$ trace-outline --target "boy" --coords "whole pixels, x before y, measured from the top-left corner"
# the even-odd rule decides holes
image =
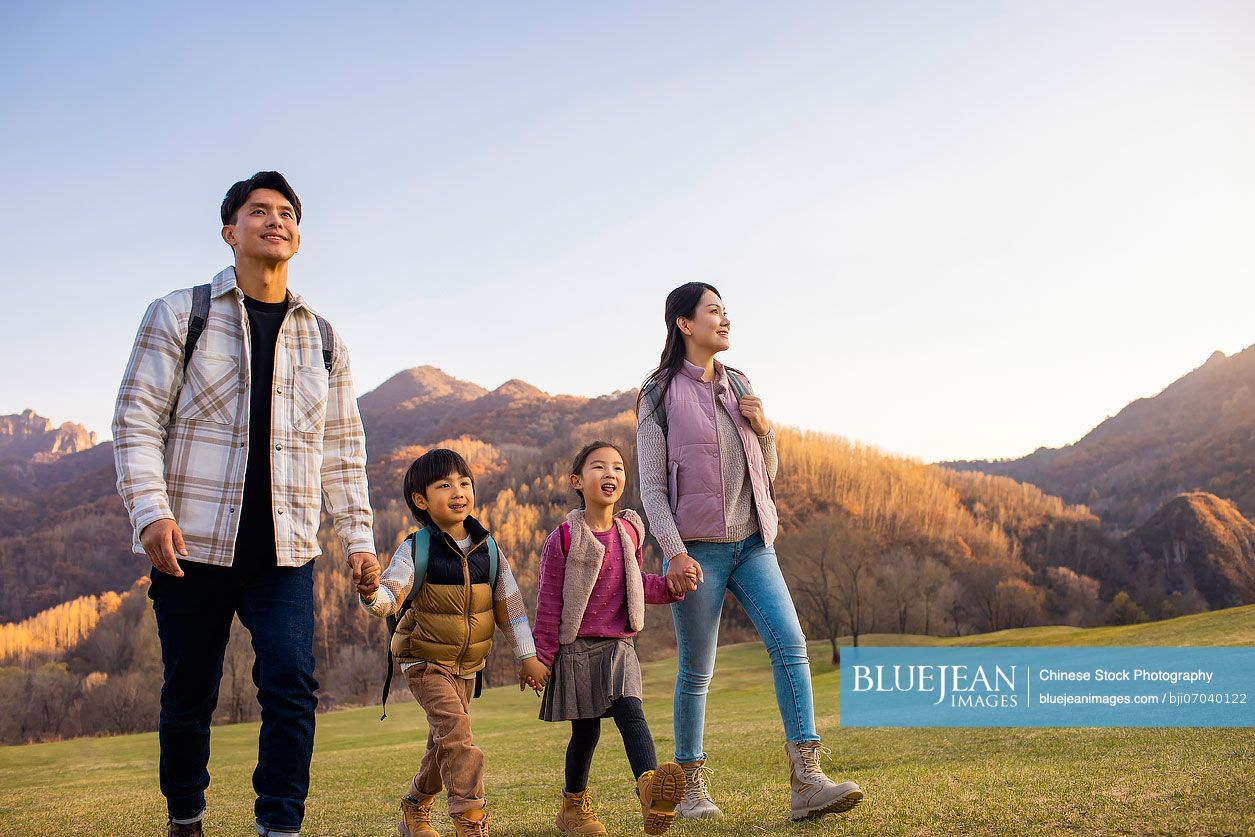
[[[447,787],[449,813],[459,837],[487,837],[488,817],[484,809],[483,752],[473,743],[468,705],[491,648],[495,624],[511,637],[520,663],[520,687],[544,688],[550,671],[538,661],[527,615],[516,581],[504,556],[498,555],[495,583],[490,577],[489,533],[471,514],[474,503],[474,479],[468,464],[457,452],[446,449],[432,449],[412,463],[403,481],[406,503],[429,537],[427,568],[409,608],[404,606],[415,580],[413,538],[408,538],[397,548],[376,592],[360,596],[364,608],[376,616],[399,618],[390,646],[414,695],[426,713],[429,730],[426,753],[402,803],[402,818],[397,830],[406,837],[440,837],[429,821],[435,794]]]

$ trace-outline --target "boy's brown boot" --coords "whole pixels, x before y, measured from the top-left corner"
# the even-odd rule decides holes
[[[430,816],[434,801],[434,796],[424,796],[416,799],[405,795],[401,802],[401,810],[402,818],[398,825],[398,830],[402,837],[440,837],[439,832],[432,826]]]
[[[684,798],[686,784],[685,771],[677,764],[673,762],[662,763],[655,771],[647,771],[637,779],[637,792],[640,800],[645,834],[660,835],[667,831],[674,821],[676,805]]]
[[[556,818],[556,826],[561,833],[575,835],[604,835],[607,831],[593,810],[589,791],[586,789],[578,793],[564,792],[562,807]]]
[[[863,798],[864,794],[856,783],[851,781],[836,783],[825,775],[820,765],[820,757],[831,754],[819,741],[801,742],[786,742],[786,749],[791,765],[791,819],[795,821],[817,818],[826,814],[847,811],[857,805]]]
[[[489,817],[486,811],[482,809],[467,811],[451,816],[457,837],[489,837]]]

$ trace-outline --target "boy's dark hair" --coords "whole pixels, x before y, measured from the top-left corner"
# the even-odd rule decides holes
[[[220,209],[221,221],[224,226],[235,223],[235,216],[251,192],[258,189],[272,189],[284,195],[292,205],[298,226],[301,220],[302,210],[300,200],[284,176],[276,171],[261,171],[246,179],[233,184],[225,195]]]
[[[570,473],[577,476],[581,474],[582,470],[589,456],[595,451],[602,448],[610,448],[617,452],[623,460],[626,469],[628,458],[620,448],[612,442],[601,440],[597,440],[588,444],[581,449],[573,461]],[[586,507],[583,491],[576,489],[575,493],[579,496],[581,510]]]
[[[470,478],[474,488],[474,476],[468,464],[460,454],[450,449],[438,448],[428,451],[416,459],[407,470],[403,483],[404,498],[415,519],[424,526],[431,525],[432,521],[428,513],[417,506],[413,499],[414,493],[425,494],[427,487],[453,473]]]

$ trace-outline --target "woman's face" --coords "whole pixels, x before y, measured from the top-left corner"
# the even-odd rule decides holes
[[[698,348],[715,353],[729,349],[730,322],[720,297],[714,291],[706,290],[702,296],[691,319],[683,317],[679,318],[678,323],[685,340],[686,347]]]

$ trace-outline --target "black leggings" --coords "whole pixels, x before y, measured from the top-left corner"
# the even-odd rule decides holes
[[[623,740],[634,778],[639,778],[643,773],[658,768],[653,739],[644,716],[640,699],[632,697],[624,697],[612,702],[609,713],[617,725]],[[600,718],[571,720],[572,732],[566,755],[565,774],[566,792],[576,793],[586,789],[592,760],[600,735]]]

